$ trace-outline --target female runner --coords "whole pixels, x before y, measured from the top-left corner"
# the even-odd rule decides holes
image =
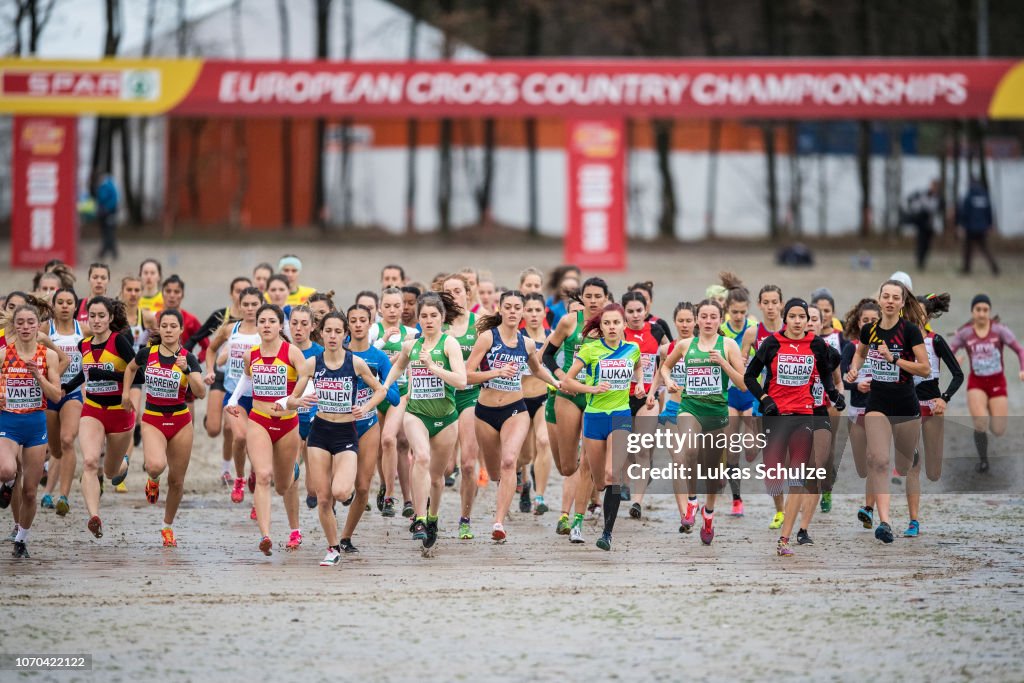
[[[633,396],[640,398],[645,396],[640,349],[636,343],[623,340],[624,312],[620,305],[610,302],[599,314],[588,320],[580,334],[585,340],[593,331],[599,338],[581,346],[562,380],[572,392],[585,395],[587,401],[583,419],[583,450],[589,465],[594,488],[604,492],[604,529],[596,545],[607,552],[611,547],[611,537],[621,498],[617,481],[621,479],[621,472],[615,472],[612,435],[617,431],[628,431],[633,424],[630,409],[630,385],[635,386]],[[576,512],[570,533],[571,543],[582,543],[583,507],[590,496],[589,483],[581,481],[576,490]],[[588,383],[581,383],[577,378],[586,367]]]
[[[868,474],[867,463],[867,440],[864,423],[864,417],[870,390],[871,377],[869,364],[862,365],[854,382],[846,379],[860,340],[860,329],[872,326],[880,320],[881,309],[875,299],[864,298],[846,314],[844,325],[844,334],[853,341],[842,352],[840,368],[844,379],[844,387],[851,392],[848,411],[850,443],[856,470],[860,478],[866,479]],[[858,519],[866,529],[872,529],[875,498],[866,486],[865,503],[857,512]]]
[[[531,506],[535,515],[542,515],[549,510],[544,498],[551,471],[552,457],[548,429],[543,409],[548,397],[548,383],[536,376],[527,365],[523,370],[522,380],[524,399],[530,419],[530,429],[523,450],[522,459],[524,487],[520,502],[520,512],[530,512]],[[536,343],[540,349],[551,331],[545,327],[545,308],[544,297],[539,291],[524,294],[523,331],[524,337]],[[535,487],[532,507],[529,498],[529,479],[525,474],[526,465],[530,465]]]
[[[523,294],[510,289],[500,296],[498,313],[483,317],[477,325],[478,336],[467,363],[467,380],[482,387],[475,411],[477,436],[490,478],[498,482],[497,503],[491,539],[502,544],[507,539],[503,524],[515,491],[519,457],[529,432],[532,418],[523,399],[522,370],[528,365],[534,376],[557,388],[558,382],[541,363],[535,342],[526,338],[519,330],[523,307]]]
[[[60,385],[59,361],[56,352],[39,343],[40,312],[33,306],[22,304],[13,310],[14,336],[6,340],[0,372],[3,387],[0,417],[0,479],[9,490],[15,485],[20,463],[21,475],[20,507],[17,511],[18,530],[14,539],[13,558],[26,558],[30,556],[26,545],[30,529],[36,513],[36,493],[43,474],[43,465],[46,455],[47,433],[44,398],[58,403],[63,395]]]
[[[272,265],[263,261],[255,267],[253,271],[252,282],[253,286],[257,288],[262,294],[266,292],[268,282],[270,277],[275,273]]]
[[[165,506],[164,525],[161,531],[163,547],[177,547],[173,523],[183,495],[184,480],[191,456],[194,432],[192,417],[185,400],[188,390],[201,401],[206,393],[200,365],[195,356],[183,348],[181,342],[183,327],[181,315],[177,310],[169,309],[158,313],[158,344],[141,348],[126,368],[122,404],[125,410],[133,409],[130,392],[133,378],[142,369],[146,398],[142,427],[144,466],[148,476],[144,493],[150,505],[157,502],[160,490],[159,477],[168,470],[168,489]]]
[[[287,337],[291,338],[290,329],[290,319],[291,307],[288,303],[289,295],[289,282],[288,278],[281,274],[275,274],[268,279],[265,295],[266,302],[279,307],[285,316],[284,333]]]
[[[245,433],[245,445],[255,476],[254,498],[257,522],[262,536],[258,549],[266,555],[272,554],[270,485],[273,479],[276,492],[284,498],[289,519],[294,523],[286,548],[290,551],[298,549],[302,542],[301,530],[298,526],[298,497],[295,471],[298,448],[298,418],[294,410],[275,410],[276,402],[291,395],[297,381],[309,379],[303,353],[283,338],[284,314],[279,307],[263,303],[256,312],[256,322],[261,343],[247,352],[244,359],[244,373],[229,400],[227,411],[237,418],[242,417],[239,399],[249,391],[252,397],[252,409],[249,415]]]
[[[975,469],[981,474],[989,470],[988,452],[988,431],[998,437],[1005,433],[1007,425],[1008,406],[1007,385],[1003,360],[1003,347],[1009,347],[1017,354],[1021,367],[1019,378],[1024,382],[1024,349],[1010,330],[991,315],[992,305],[987,294],[978,294],[971,300],[971,322],[958,329],[949,346],[955,354],[962,349],[966,351],[970,365],[967,387],[968,407],[974,423],[974,439],[979,459]]]
[[[725,292],[724,308],[727,316],[720,329],[722,334],[741,344],[748,330],[757,327],[757,320],[748,315],[750,304],[750,293],[739,278],[731,272],[722,272],[720,276]],[[756,423],[753,417],[754,399],[750,391],[742,391],[736,386],[730,386],[728,396],[728,403],[730,419],[726,433],[730,435],[744,432],[752,435],[756,435]],[[744,508],[741,492],[741,480],[738,476],[740,452],[729,449],[727,453],[727,463],[730,475],[729,482],[732,495],[731,515],[737,517],[744,516]],[[756,457],[755,449],[751,448],[748,452],[749,459]],[[754,349],[750,349],[744,357],[745,363],[752,355]]]
[[[314,342],[311,338],[314,332],[314,315],[307,305],[298,305],[291,308],[289,326],[293,345],[299,349],[307,360],[321,354],[324,348],[321,344]],[[317,505],[316,489],[308,474],[307,446],[307,439],[317,408],[313,406],[298,406],[297,411],[299,419],[299,461],[307,467],[307,474],[305,484],[307,493],[306,502],[308,508],[313,510]]]
[[[121,282],[121,289],[118,299],[124,306],[129,326],[122,334],[126,335],[136,353],[147,344],[151,332],[155,327],[155,318],[152,312],[144,309],[140,303],[144,284],[140,278],[126,275]],[[133,446],[141,445],[141,428],[142,376],[137,376],[135,385],[130,388],[136,419],[133,435]],[[143,263],[148,271],[154,269],[152,260]],[[122,483],[115,488],[119,492],[124,492],[128,489]],[[129,456],[132,450],[130,446]]]
[[[725,430],[729,423],[728,396],[730,384],[745,390],[743,374],[746,365],[736,341],[719,334],[724,313],[715,299],[705,299],[696,305],[696,323],[699,336],[679,342],[668,355],[661,373],[670,394],[680,394],[678,432],[692,435],[687,441],[689,445],[676,457],[695,475],[698,464],[705,472],[718,472],[721,468],[722,448],[711,445],[696,446],[695,433],[711,434]],[[707,478],[706,500],[702,512],[701,542],[709,546],[714,538],[713,518],[715,499],[722,482],[720,476],[712,475]],[[694,526],[697,506],[697,476],[689,476],[687,480],[688,501],[681,525],[687,533]],[[673,372],[680,360],[683,364],[684,383],[681,387],[673,377]],[[649,399],[649,405],[653,405],[653,399]]]
[[[881,321],[861,330],[860,342],[847,375],[847,381],[855,381],[859,370],[866,361],[871,363],[871,385],[865,417],[865,429],[867,438],[868,492],[874,494],[880,524],[875,530],[875,537],[887,544],[893,541],[890,519],[889,471],[891,467],[889,455],[890,445],[895,443],[897,472],[904,475],[911,465],[920,437],[920,408],[912,379],[914,375],[927,377],[931,370],[921,330],[927,322],[924,309],[904,284],[896,280],[888,280],[882,285],[878,299],[882,310]]]
[[[357,478],[359,443],[355,422],[376,411],[376,406],[385,398],[386,392],[366,363],[342,346],[347,333],[344,314],[332,311],[325,316],[321,331],[325,346],[320,353],[305,360],[301,379],[296,385],[292,394],[275,403],[279,412],[282,407],[290,411],[300,407],[317,408],[309,434],[307,475],[312,479],[317,498],[319,518],[328,542],[328,550],[320,566],[333,566],[339,563],[342,549],[338,535],[337,519],[333,510],[334,500],[351,501],[354,494]],[[356,400],[358,380],[373,390],[373,394],[360,406]],[[368,488],[368,479],[362,493],[363,501],[350,508],[350,515],[363,510]],[[371,454],[371,463],[376,460],[375,454]]]
[[[87,279],[89,284],[89,292],[88,296],[81,300],[77,316],[76,317],[77,321],[82,324],[87,324],[89,319],[88,310],[88,302],[93,298],[107,295],[110,279],[110,270],[108,265],[101,263],[93,263],[89,266]]]
[[[458,413],[456,409],[455,390],[466,388],[465,366],[460,346],[456,339],[442,331],[443,326],[459,318],[464,312],[446,292],[424,294],[419,301],[419,324],[423,333],[417,340],[404,342],[402,351],[396,354],[393,366],[384,384],[385,388],[391,387],[402,373],[409,369],[409,390],[404,424],[412,459],[411,478],[415,516],[413,539],[422,541],[424,548],[431,548],[437,540],[437,516],[444,487],[445,470],[456,442]]]
[[[141,309],[154,313],[165,308],[161,289],[162,277],[162,266],[158,260],[150,258],[141,262],[139,269],[139,280],[141,284],[141,292],[138,298],[138,304]]]

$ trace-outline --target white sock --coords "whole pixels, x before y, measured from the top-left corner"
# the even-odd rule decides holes
[[[222,461],[222,472],[225,473],[229,473],[231,468],[231,464],[233,464],[229,461]]]
[[[27,540],[29,532],[29,530],[19,526],[18,531],[15,538],[15,542],[23,542]]]

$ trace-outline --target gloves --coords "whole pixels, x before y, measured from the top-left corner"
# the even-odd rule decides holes
[[[780,414],[778,407],[772,398],[766,394],[760,400],[760,404],[759,408],[761,415],[769,417],[781,415]]]
[[[837,411],[843,412],[847,407],[845,398],[842,393],[837,391],[837,395],[835,398],[829,397]]]

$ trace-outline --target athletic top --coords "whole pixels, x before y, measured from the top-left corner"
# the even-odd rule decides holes
[[[812,392],[814,374],[817,368],[826,369],[829,363],[827,345],[820,337],[808,333],[801,339],[792,339],[779,332],[771,335],[762,342],[746,370],[745,380],[749,390],[759,401],[766,394],[772,398],[781,414],[813,414],[814,402]],[[834,388],[829,371],[821,375],[826,390]],[[764,388],[757,379],[762,370],[766,372]]]
[[[576,311],[576,325],[572,333],[566,336],[562,346],[565,349],[571,349],[571,353],[563,353],[562,369],[563,373],[568,371],[586,341],[582,335],[582,331],[585,324],[583,311]],[[584,384],[587,380],[587,371],[586,367],[574,378]]]
[[[419,333],[416,329],[403,325],[399,325],[400,334],[395,334],[386,340],[379,338],[372,342],[374,346],[382,351],[387,357],[389,361],[389,365],[393,365],[395,357],[402,349],[403,342],[408,339],[416,337]],[[404,373],[397,379],[396,384],[400,392],[400,396],[404,396],[407,392],[408,388],[408,380],[406,374]],[[383,328],[378,334],[383,334]],[[384,328],[379,322],[377,325]],[[375,329],[371,327],[371,333]]]
[[[312,379],[317,399],[318,412],[322,414],[351,414],[354,406],[355,391],[357,378],[354,369],[353,354],[346,351],[341,366],[335,369],[328,368],[322,352],[316,356],[315,369]]]
[[[592,343],[585,344],[580,348],[576,357],[582,361],[587,371],[587,385],[596,386],[602,382],[610,383],[610,390],[602,394],[586,394],[587,400],[586,413],[607,413],[629,410],[630,387],[636,363],[640,360],[640,348],[635,342],[623,341],[615,348],[610,347],[603,338]]]
[[[763,322],[758,322],[752,350],[756,352],[764,341],[777,333],[771,331],[766,328]],[[778,332],[782,332],[781,328]]]
[[[6,349],[7,343],[6,336],[6,332],[4,328],[0,327],[0,351]]]
[[[141,295],[139,299],[138,306],[140,310],[147,310],[155,313],[164,309],[164,302],[162,292],[158,290],[156,294],[152,296]]]
[[[733,330],[728,320],[724,321],[720,326],[720,333],[724,336],[731,338],[739,345],[742,345],[742,341],[747,329],[753,325],[759,324],[755,318],[749,316],[744,319],[743,327],[738,332]],[[755,349],[759,342],[755,339],[755,343],[749,351],[749,356],[753,356]]]
[[[124,372],[128,364],[135,356],[135,351],[126,337],[121,334],[112,333],[104,343],[94,342],[92,336],[84,338],[78,343],[82,356],[82,371],[65,386],[68,393],[85,381],[85,404],[96,407],[117,409],[121,406]]]
[[[670,370],[670,378],[679,386],[681,394],[685,394],[686,374],[686,359],[681,357]],[[671,355],[676,345],[686,340],[681,339],[670,342],[668,349],[668,355]],[[695,337],[689,338],[694,339]]]
[[[58,332],[53,320],[50,323],[49,335],[55,346],[63,352],[69,358],[69,364],[59,380],[63,383],[67,383],[80,372],[82,364],[82,354],[79,347],[79,342],[84,338],[79,321],[73,321],[74,329],[73,333],[65,335]]]
[[[504,392],[518,392],[522,390],[522,382],[523,368],[527,366],[528,351],[523,333],[517,330],[515,346],[510,346],[505,343],[498,329],[491,329],[492,339],[492,345],[485,355],[480,365],[482,371],[496,370],[511,365],[517,371],[513,377],[496,377],[483,382],[482,387]]]
[[[286,306],[295,306],[307,303],[309,298],[317,291],[316,289],[308,286],[298,285],[295,292],[290,292],[286,301]]]
[[[223,309],[216,309],[190,338],[193,349],[195,344],[199,344],[210,337],[225,321],[233,323],[241,320],[230,315],[230,306]]]
[[[137,352],[147,344],[150,334],[149,330],[144,326],[143,309],[140,304],[137,310],[136,322],[121,332],[128,340],[132,345],[134,351]]]
[[[684,364],[684,392],[687,398],[698,401],[707,408],[710,414],[727,414],[728,410],[727,396],[730,383],[728,376],[720,365],[710,359],[710,351],[704,351],[699,348],[699,336],[693,338],[683,358]],[[725,358],[726,354],[724,346],[725,337],[718,335],[712,348]]]
[[[365,351],[348,351],[364,361],[372,373],[382,382],[386,379],[391,370],[392,365],[386,353],[380,349],[371,346]],[[368,403],[373,393],[369,386],[357,374],[355,406],[363,406]],[[392,405],[399,405],[401,394],[396,383],[387,389],[387,400]],[[363,423],[371,421],[375,416],[371,415],[359,421]],[[400,379],[405,380],[404,372]],[[407,385],[403,380],[403,387]]]
[[[291,364],[289,360],[289,350],[291,345],[283,340],[276,355],[268,358],[262,355],[260,347],[256,346],[249,351],[250,365],[250,370],[252,378],[252,396],[254,400],[269,401],[273,402],[289,396],[293,392],[297,379],[297,371]]]
[[[925,378],[914,376],[915,389],[919,401],[927,401],[942,397],[947,403],[963,383],[964,376],[952,350],[943,337],[929,330],[925,338],[924,343],[928,353],[931,370],[929,377]],[[941,393],[939,385],[940,369],[940,361],[946,365],[953,375],[945,393]]]
[[[532,350],[535,351],[539,348],[539,344],[543,344],[543,342],[538,342],[530,337],[524,329],[522,333],[525,342],[526,342],[528,351]],[[522,365],[522,376],[532,376],[533,373],[528,364]],[[551,335],[551,329],[546,327],[544,329],[545,338]],[[531,342],[534,346],[530,346]]]
[[[429,370],[419,359],[424,345],[424,338],[420,337],[414,342],[410,352],[410,360],[408,369],[409,379],[409,399],[407,408],[408,412],[430,418],[445,418],[456,410],[455,389]],[[448,334],[442,334],[436,344],[429,352],[432,360],[446,370],[452,369],[444,348]]]
[[[883,329],[878,322],[861,329],[860,340],[862,344],[870,344],[866,362],[871,364],[871,392],[885,399],[902,399],[916,397],[912,375],[895,364],[899,358],[914,360],[913,347],[925,343],[919,327],[901,317],[891,329]],[[876,350],[883,341],[893,355],[893,362],[889,362]]]
[[[298,407],[296,411],[298,415],[300,422],[305,424],[311,422],[319,407],[315,405],[311,407]],[[308,359],[323,353],[324,347],[315,342],[311,342],[311,346],[302,351],[304,358]]]
[[[640,349],[641,357],[642,377],[645,390],[649,391],[654,378],[654,373],[658,364],[658,351],[664,338],[664,332],[661,327],[648,321],[643,326],[639,331],[626,326],[624,330],[624,340],[636,343]],[[635,388],[635,384],[630,387],[631,396]]]
[[[1001,323],[991,322],[988,334],[984,337],[979,337],[971,323],[958,329],[950,344],[951,350],[955,353],[962,348],[966,349],[969,359],[971,376],[984,377],[1004,374],[1003,347],[1007,346],[1014,350],[1024,363],[1024,349],[1011,331]]]
[[[134,359],[136,364],[144,374],[144,379],[146,390],[146,399],[145,412],[152,414],[177,414],[187,411],[186,396],[188,389],[188,375],[194,372],[201,373],[201,368],[196,357],[182,347],[175,356],[167,356],[161,353],[159,345],[140,349]],[[183,372],[176,364],[178,356],[186,358],[187,370]]]
[[[261,339],[258,333],[244,334],[240,332],[241,321],[235,323],[227,341],[228,349],[228,357],[224,380],[225,393],[230,394],[237,385],[238,381],[244,373],[245,361],[248,352],[260,345]]]
[[[463,335],[459,336],[452,335],[459,344],[462,352],[464,362],[468,360],[476,341],[478,334],[476,327],[477,317],[475,313],[469,312],[469,319],[466,331]],[[464,391],[475,389],[477,385],[467,385]]]
[[[4,347],[2,364],[0,364],[0,376],[3,382],[3,392],[5,400],[4,412],[22,414],[43,411],[46,405],[41,385],[27,368],[25,361],[20,357],[14,344]],[[45,374],[47,369],[46,358],[46,347],[37,343],[36,348],[31,360],[37,365],[41,374]]]
[[[812,386],[812,395],[814,399],[814,408],[819,408],[832,405],[825,393],[823,384],[821,380],[821,373],[823,370],[826,374],[830,374],[841,365],[841,357],[838,349],[829,344],[828,349],[829,363],[828,368],[815,368]]]
[[[662,332],[662,338],[671,341],[672,339],[672,333],[669,324],[665,320],[653,315],[649,313],[645,319],[645,321],[651,324]]]
[[[856,408],[866,408],[869,392],[861,392],[856,384],[871,380],[871,371],[870,364],[864,363],[858,372],[857,381],[852,383],[846,381],[845,376],[851,367],[853,358],[859,345],[859,339],[856,339],[843,349],[841,355],[840,370],[844,377],[844,388],[850,391],[850,400],[849,405]]]

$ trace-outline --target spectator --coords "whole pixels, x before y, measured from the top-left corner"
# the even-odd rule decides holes
[[[964,230],[964,251],[963,266],[960,272],[964,276],[970,274],[974,247],[977,246],[988,261],[993,275],[999,275],[999,268],[987,245],[987,238],[994,225],[994,221],[990,198],[988,191],[978,178],[973,178],[967,193],[958,209],[957,224]]]
[[[914,192],[907,197],[905,221],[913,226],[916,231],[916,246],[915,253],[918,270],[925,270],[927,258],[930,251],[937,217],[942,215],[943,203],[938,180],[933,180],[927,190]]]
[[[115,261],[119,257],[116,232],[117,228],[117,213],[119,205],[119,193],[110,173],[105,173],[99,177],[95,187],[96,212],[101,234],[101,247],[97,261],[103,261],[108,253]]]

